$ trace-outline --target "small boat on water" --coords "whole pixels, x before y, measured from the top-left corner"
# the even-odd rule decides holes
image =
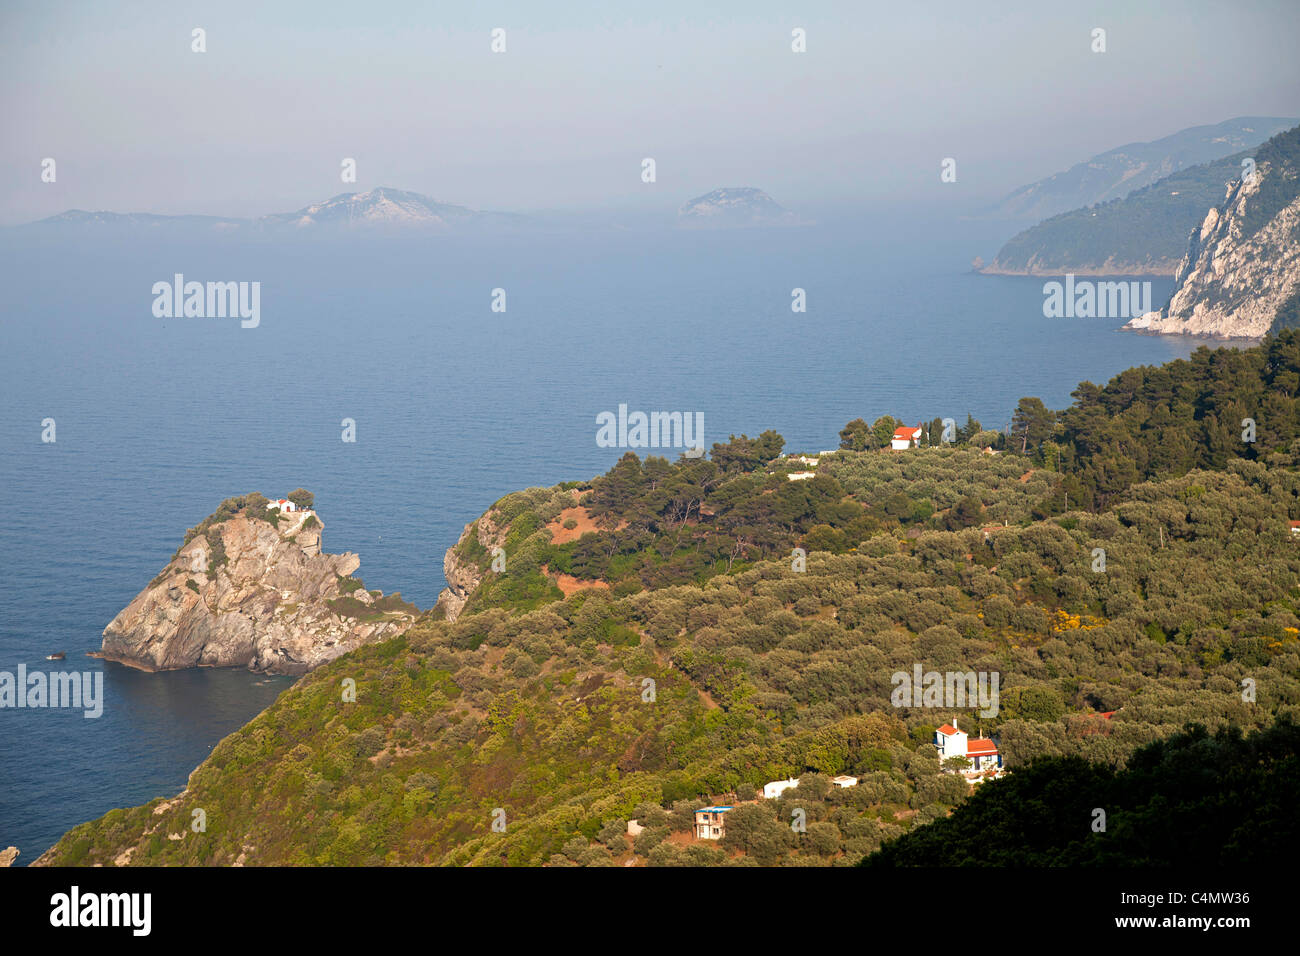
[[[46,656],[46,660],[64,660],[66,656],[65,652],[56,652],[52,654]]]

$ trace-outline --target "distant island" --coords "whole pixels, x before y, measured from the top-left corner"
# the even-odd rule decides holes
[[[762,226],[779,226],[800,224],[799,218],[778,204],[766,192],[754,187],[722,187],[683,203],[678,212],[678,225],[687,228],[740,228]]]
[[[307,233],[347,229],[446,232],[487,227],[527,225],[528,218],[517,214],[484,212],[436,200],[416,192],[380,187],[362,192],[342,193],[291,212],[270,214],[251,219],[187,215],[175,216],[141,213],[71,210],[17,228],[44,230],[61,228],[128,229],[162,232],[206,232],[215,234],[245,232]]]
[[[13,229],[43,232],[87,231],[92,233],[122,231],[134,234],[187,235],[329,235],[341,233],[467,234],[476,232],[540,228],[548,219],[515,213],[484,211],[435,199],[414,191],[380,187],[364,191],[341,193],[290,212],[273,213],[249,219],[212,216],[70,210]],[[780,206],[766,193],[754,187],[726,187],[689,200],[678,209],[676,222],[684,228],[735,228],[805,224],[798,216]]]

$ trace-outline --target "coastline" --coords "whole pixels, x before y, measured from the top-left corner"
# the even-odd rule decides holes
[[[1220,333],[1159,331],[1146,328],[1139,328],[1126,324],[1115,330],[1129,332],[1135,334],[1156,337],[1177,337],[1198,339],[1207,342],[1219,342],[1231,345],[1241,345],[1252,347],[1261,343],[1265,337],[1239,336],[1228,336]]]
[[[1089,266],[1047,269],[1034,266],[1029,269],[1011,269],[992,265],[973,270],[976,274],[996,276],[1043,277],[1057,277],[1068,274],[1077,276],[1100,277],[1120,279],[1129,278],[1161,278],[1174,279],[1178,263],[1172,263],[1168,268],[1140,267],[1128,264],[1123,267],[1111,267]]]
[[[160,669],[135,661],[121,658],[112,655],[102,650],[86,652],[85,656],[101,660],[115,663],[148,673],[159,673]]]

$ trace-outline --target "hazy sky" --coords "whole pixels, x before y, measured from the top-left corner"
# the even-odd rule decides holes
[[[1289,116],[1300,114],[1300,2],[1182,3],[766,2],[483,2],[19,2],[0,0],[0,222],[11,225],[73,208],[247,216],[292,209],[341,192],[388,184],[479,208],[521,210],[674,207],[720,185],[756,185],[790,208],[842,201],[990,199],[1108,148],[1242,115]],[[939,183],[939,162],[950,155],[959,161],[956,188]],[[639,164],[646,155],[657,160],[658,183],[642,184]],[[341,159],[357,158],[357,186],[339,181]],[[1107,53],[1090,52],[1092,28],[1107,29]],[[57,159],[57,183],[40,182],[42,158]],[[791,29],[807,29],[807,53],[791,53]],[[490,31],[505,28],[507,53],[490,52]],[[194,27],[207,30],[207,53],[190,52]]]

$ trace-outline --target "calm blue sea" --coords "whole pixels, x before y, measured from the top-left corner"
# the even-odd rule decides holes
[[[315,492],[327,550],[359,552],[366,584],[430,607],[443,584],[442,559],[465,525],[509,490],[595,475],[611,467],[622,451],[597,447],[595,418],[618,409],[703,412],[706,443],[775,427],[795,452],[831,448],[846,421],[892,413],[910,421],[973,414],[987,426],[1001,427],[1024,394],[1063,408],[1078,380],[1104,381],[1126,367],[1186,356],[1197,343],[1116,332],[1121,320],[1044,319],[1042,280],[973,276],[969,261],[994,254],[1007,229],[968,223],[888,224],[871,217],[854,224],[764,232],[560,231],[492,238],[319,241],[91,239],[10,234],[0,238],[0,489],[0,668],[103,670],[107,702],[97,721],[64,711],[0,710],[0,848],[14,843],[27,864],[70,827],[117,807],[176,793],[215,743],[270,703],[290,682],[229,670],[148,675],[83,657],[99,646],[103,627],[162,568],[185,532],[228,496],[253,490],[275,497],[301,485]],[[155,319],[151,286],[180,272],[191,281],[261,281],[261,326],[243,330],[236,319]],[[807,313],[791,313],[791,289],[806,289]],[[490,311],[493,288],[506,290],[506,313]],[[356,443],[341,442],[343,418],[356,420]],[[56,420],[56,443],[39,440],[46,417]],[[1172,283],[1156,281],[1152,298],[1162,305]],[[42,660],[55,649],[68,653],[62,666]]]

